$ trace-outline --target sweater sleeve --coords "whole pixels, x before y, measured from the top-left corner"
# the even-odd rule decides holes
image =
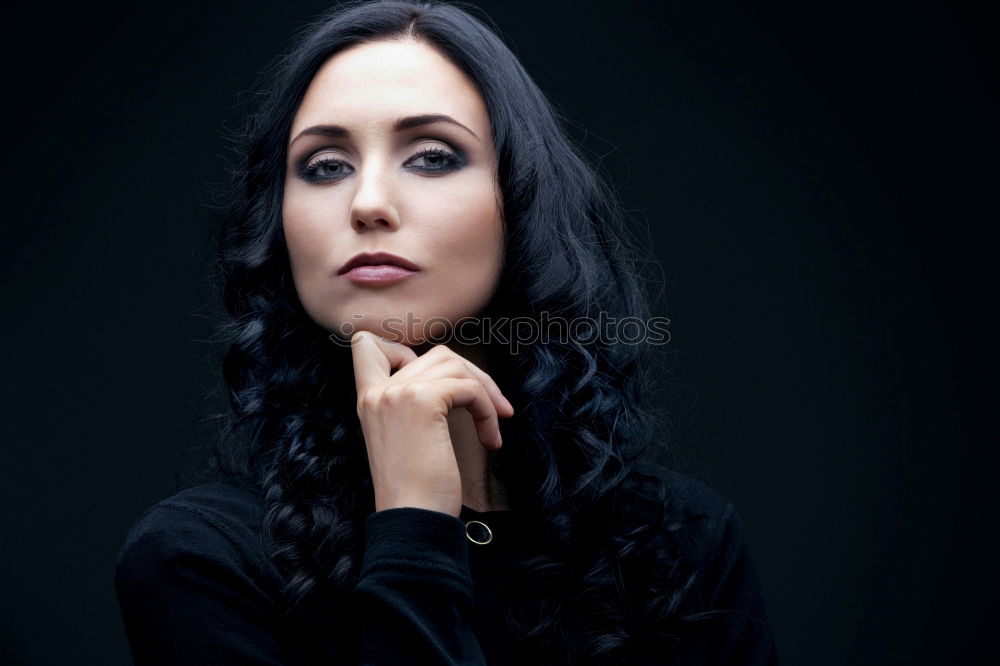
[[[374,512],[366,520],[366,548],[355,596],[362,634],[361,660],[363,664],[462,664],[467,665],[486,664],[485,659],[471,625],[473,606],[473,589],[464,525],[458,518],[441,512],[407,507]]]
[[[160,664],[181,666],[199,664],[275,665],[285,663],[273,630],[272,604],[268,591],[262,588],[256,565],[246,549],[224,525],[217,525],[190,507],[160,504],[145,514],[131,529],[116,562],[115,587],[134,662],[138,666]]]

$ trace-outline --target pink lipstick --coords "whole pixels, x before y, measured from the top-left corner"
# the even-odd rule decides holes
[[[386,252],[378,252],[374,253],[363,253],[356,255],[346,262],[337,273],[342,275],[356,283],[367,284],[388,284],[397,282],[418,272],[419,268],[407,259]]]

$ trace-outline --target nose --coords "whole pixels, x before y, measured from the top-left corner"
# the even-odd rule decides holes
[[[372,161],[359,173],[357,189],[352,203],[351,216],[351,223],[355,231],[362,232],[372,228],[382,228],[388,230],[393,230],[399,227],[398,213],[393,203],[395,189],[389,169]]]

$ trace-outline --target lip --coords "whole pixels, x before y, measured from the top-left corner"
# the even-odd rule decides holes
[[[410,270],[397,265],[365,265],[355,266],[342,275],[356,283],[375,284],[383,284],[396,282],[416,274],[417,271]]]
[[[358,267],[376,267],[404,269],[409,273],[416,272],[420,268],[408,260],[402,257],[385,252],[376,252],[374,253],[361,253],[356,255],[347,261],[338,271],[338,275],[342,275],[347,273]]]

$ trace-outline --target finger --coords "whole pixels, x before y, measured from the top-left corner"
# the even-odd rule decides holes
[[[392,375],[392,379],[396,381],[411,380],[416,380],[430,369],[440,365],[442,361],[457,355],[458,354],[447,354],[448,348],[443,345],[438,345],[431,348],[431,350],[419,355],[413,360],[407,363]],[[433,351],[438,349],[443,347],[444,353],[441,351]]]
[[[463,360],[471,373],[481,382],[495,404],[498,415],[508,418],[512,416],[514,412],[513,406],[503,393],[493,378],[486,372],[468,360],[463,358]]]
[[[480,442],[488,449],[497,450],[503,444],[496,410],[490,397],[481,382],[472,378],[444,378],[427,383],[437,391],[444,391],[449,411],[456,408],[465,408],[472,415]]]
[[[358,331],[351,337],[351,347],[357,392],[359,396],[369,387],[379,385],[388,380],[393,368],[402,367],[418,358],[411,348],[403,344],[388,340],[367,331]]]
[[[459,377],[449,369],[444,370],[444,361],[451,360],[459,360],[464,366],[467,374],[482,383],[493,401],[498,414],[506,419],[514,414],[514,408],[490,375],[470,361],[444,345],[436,345],[432,350],[422,355],[416,360],[394,374],[393,378],[404,379],[415,379],[419,376],[428,378]]]

